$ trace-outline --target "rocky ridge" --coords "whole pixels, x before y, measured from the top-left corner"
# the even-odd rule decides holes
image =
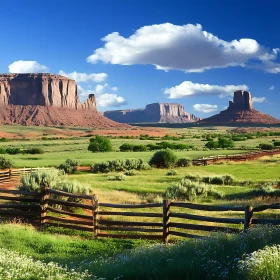
[[[188,123],[196,121],[200,119],[195,116],[184,111],[184,106],[180,104],[166,103],[155,103],[146,105],[145,109],[130,109],[126,110],[104,111],[104,116],[115,121],[125,123]]]
[[[234,92],[233,101],[229,101],[229,107],[225,110],[220,112],[220,113],[200,121],[197,123],[204,124],[222,124],[226,125],[235,123],[248,124],[280,124],[280,121],[273,117],[267,114],[261,113],[260,111],[253,109],[252,97],[251,93],[243,90],[239,90]]]
[[[95,94],[90,94],[87,100],[83,103],[80,102],[76,82],[63,76],[44,73],[36,74],[4,74],[0,75],[0,124],[42,125],[47,126],[57,125],[66,126],[91,126],[99,128],[108,127],[112,128],[124,126],[106,118],[97,112]]]

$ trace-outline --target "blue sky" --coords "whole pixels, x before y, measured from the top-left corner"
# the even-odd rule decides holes
[[[280,24],[278,19],[280,3],[272,0],[238,1],[198,0],[194,1],[164,0],[67,0],[15,0],[1,2],[0,19],[1,24],[0,63],[0,72],[47,72],[63,74],[75,79],[79,86],[79,93],[83,101],[88,93],[96,93],[99,111],[132,108],[143,108],[147,104],[157,102],[181,103],[185,106],[185,110],[200,117],[208,117],[224,109],[236,89],[245,89],[250,91],[254,98],[254,108],[280,118],[280,97],[278,93],[280,88],[280,65],[279,58],[280,38],[279,34]]]

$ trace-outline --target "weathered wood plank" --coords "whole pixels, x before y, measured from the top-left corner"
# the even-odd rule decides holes
[[[145,228],[141,228],[125,227],[108,227],[98,226],[99,231],[100,230],[109,231],[129,231],[144,232],[161,233],[162,233],[162,229],[157,229]]]
[[[55,213],[66,215],[73,217],[89,220],[93,221],[92,220],[92,216],[89,215],[79,214],[74,213],[58,209],[56,209],[50,206],[47,207],[47,211],[49,211]]]
[[[34,198],[18,197],[4,196],[0,196],[0,200],[16,201],[21,202],[39,202],[40,200],[40,198]]]
[[[115,212],[103,211],[99,211],[99,214],[102,215],[112,215],[127,216],[144,217],[157,217],[162,218],[162,214],[160,213],[156,213],[134,212]]]
[[[238,224],[242,224],[244,223],[244,219],[240,218],[228,218],[210,217],[197,215],[181,213],[177,213],[171,212],[170,215],[170,217],[182,218],[186,219],[202,221],[219,223]]]
[[[58,190],[50,189],[48,189],[49,193],[54,194],[70,197],[77,198],[86,199],[90,199],[91,201],[92,196],[89,195],[79,194],[70,193]]]
[[[147,226],[158,227],[162,227],[162,223],[152,222],[133,222],[119,221],[103,220],[99,220],[99,222],[97,222],[101,225],[113,225],[130,226]]]
[[[117,238],[132,239],[141,239],[156,240],[160,240],[162,239],[162,235],[129,235],[119,234],[115,234],[99,233],[98,236],[99,237]]]
[[[44,218],[45,222],[46,220],[51,222],[54,221],[62,223],[67,223],[68,225],[68,223],[76,225],[81,225],[92,226],[92,222],[90,222],[78,220],[64,219],[64,218],[49,216],[45,216]]]
[[[209,211],[244,211],[245,209],[245,207],[237,207],[239,206],[233,207],[222,206],[204,205],[197,204],[178,202],[172,202],[171,201],[170,206],[177,207],[179,207],[191,209]]]
[[[162,203],[157,203],[141,204],[117,204],[103,203],[99,203],[99,206],[102,207],[119,208],[149,208],[158,207],[162,207]]]
[[[224,227],[218,226],[200,225],[195,224],[191,224],[175,223],[171,222],[170,224],[169,222],[169,227],[173,227],[177,228],[193,230],[210,231],[221,231],[233,233],[237,233],[241,231],[241,230],[233,228]]]
[[[68,206],[81,208],[86,209],[92,210],[92,206],[80,203],[78,203],[66,201],[55,199],[51,199],[52,198],[45,200],[49,203],[55,204]]]
[[[205,237],[197,235],[196,235],[185,233],[174,231],[169,231],[169,235],[172,235],[182,237],[192,238],[196,238],[200,239]]]

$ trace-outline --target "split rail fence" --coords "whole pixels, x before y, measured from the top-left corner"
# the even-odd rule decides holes
[[[52,189],[41,188],[40,192],[29,192],[17,190],[0,190],[0,220],[7,220],[9,221],[14,219],[31,224],[38,227],[49,226],[91,232],[94,237],[128,238],[159,239],[166,243],[171,236],[175,236],[191,238],[203,238],[202,232],[221,231],[231,233],[239,232],[247,229],[256,224],[267,224],[280,225],[280,219],[269,219],[253,217],[255,213],[264,211],[268,209],[280,209],[280,204],[264,205],[253,208],[252,206],[239,207],[203,205],[190,203],[178,202],[172,202],[165,200],[160,203],[138,204],[118,204],[104,203],[100,202],[97,196],[85,195],[69,193]],[[212,213],[217,212],[215,216],[208,213]],[[77,209],[84,210],[77,213]],[[224,217],[225,213],[228,213],[228,217]],[[197,214],[200,210],[203,214]]]
[[[207,165],[220,162],[229,161],[239,161],[254,160],[260,157],[266,156],[270,156],[278,154],[280,154],[280,149],[276,149],[272,150],[254,151],[247,153],[238,154],[232,155],[221,155],[206,157],[195,159],[192,160],[192,163],[194,166]]]
[[[0,183],[6,183],[10,182],[10,180],[20,176],[24,174],[30,173],[36,171],[49,169],[47,168],[23,168],[21,169],[11,169],[3,171],[0,172]]]

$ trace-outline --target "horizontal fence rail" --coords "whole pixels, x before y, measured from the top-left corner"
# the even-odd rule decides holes
[[[161,203],[133,204],[116,204],[99,202],[97,195],[75,194],[62,191],[45,188],[41,188],[40,190],[31,192],[19,190],[0,190],[0,220],[6,221],[17,220],[29,223],[37,227],[48,226],[83,231],[91,233],[95,237],[126,238],[141,238],[155,240],[161,240],[166,243],[173,236],[191,238],[205,238],[204,232],[220,231],[230,233],[237,233],[257,224],[263,224],[280,225],[280,219],[264,218],[254,217],[254,213],[258,213],[269,209],[280,210],[280,204],[262,205],[254,208],[250,206],[225,206],[198,204],[182,202],[172,202],[164,199]]]
[[[200,158],[196,159],[193,159],[192,162],[194,166],[208,165],[210,164],[217,163],[225,161],[240,161],[253,160],[263,156],[280,154],[280,149],[274,149],[272,150],[267,150],[251,152],[241,154],[229,155],[221,155],[205,157]]]

